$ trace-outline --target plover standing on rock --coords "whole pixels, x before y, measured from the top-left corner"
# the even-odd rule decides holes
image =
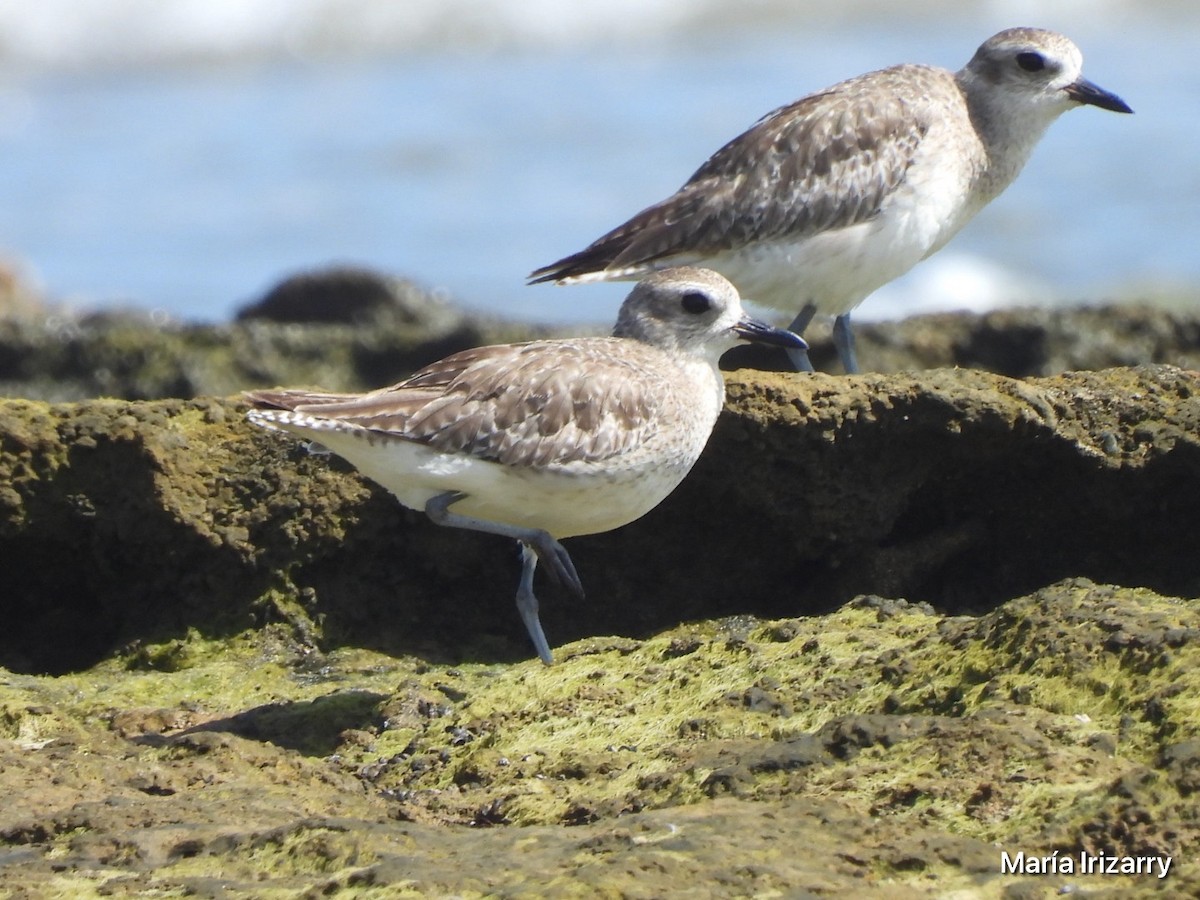
[[[483,347],[454,354],[393,386],[363,394],[344,395],[294,390],[247,391],[251,422],[308,439],[341,456],[412,509],[424,510],[435,523],[507,536],[520,542],[523,564],[516,604],[543,663],[553,659],[539,620],[532,579],[539,559],[559,582],[582,599],[581,581],[560,538],[608,531],[642,517],[671,493],[693,466],[707,442],[724,401],[724,381],[716,365],[720,356],[740,341],[758,341],[803,350],[803,339],[745,316],[736,288],[720,275],[704,269],[677,268],[654,273],[635,286],[621,308],[612,336],[562,339]]]
[[[940,248],[1016,177],[1048,126],[1063,112],[1083,104],[1128,114],[1133,111],[1120,98],[1081,77],[1082,54],[1066,36],[1042,29],[1012,28],[987,39],[959,73],[918,64],[899,65],[856,77],[777,109],[716,152],[675,194],[639,213],[581,251],[532,272],[531,283],[553,281],[563,284],[640,278],[660,267],[700,264],[722,273],[753,301],[795,314],[790,330],[802,335],[815,313],[835,316],[833,339],[846,372],[859,371],[848,315],[873,292]],[[788,351],[798,370],[812,371],[806,350]]]

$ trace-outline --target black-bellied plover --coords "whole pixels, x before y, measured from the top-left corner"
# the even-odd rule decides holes
[[[939,249],[1016,177],[1049,124],[1066,111],[1083,103],[1118,112],[1133,112],[1124,101],[1081,77],[1082,53],[1068,38],[1050,31],[1014,27],[988,39],[959,73],[917,64],[900,65],[859,76],[775,110],[715,153],[676,194],[646,209],[579,252],[532,272],[530,282],[575,283],[639,278],[659,267],[700,264],[721,272],[754,302],[796,313],[790,330],[802,335],[815,313],[835,316],[833,339],[846,371],[858,371],[849,314],[868,295]],[[789,351],[796,369],[812,371],[806,350]]]
[[[539,558],[556,580],[582,599],[582,584],[560,538],[609,531],[643,516],[661,502],[689,472],[707,442],[724,400],[724,381],[716,366],[720,355],[740,341],[759,341],[796,349],[806,346],[801,338],[745,316],[736,288],[720,275],[706,269],[674,268],[652,274],[635,286],[621,308],[612,336],[551,340],[485,347],[457,353],[425,368],[396,385],[364,394],[331,394],[292,390],[246,392],[252,423],[302,436],[347,459],[363,474],[386,488],[409,508],[424,510],[435,523],[507,536],[520,542],[523,564],[516,604],[543,663],[553,660],[539,620],[532,579]]]

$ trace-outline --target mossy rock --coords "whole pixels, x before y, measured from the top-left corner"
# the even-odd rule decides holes
[[[504,540],[437,528],[338,462],[246,425],[238,400],[0,402],[0,668],[0,845],[7,888],[37,895],[407,896],[504,894],[670,896],[684,886],[703,895],[1009,896],[1072,891],[1127,896],[1200,891],[1195,793],[1200,786],[1199,563],[1190,526],[1200,495],[1200,375],[1163,365],[1021,381],[962,369],[893,376],[732,375],[728,409],[697,469],[659,509],[623,530],[569,542],[590,600],[572,604],[542,583],[543,617],[558,663],[546,669],[532,656],[512,602],[518,563]],[[1001,853],[1172,856],[1170,878],[1001,874]]]

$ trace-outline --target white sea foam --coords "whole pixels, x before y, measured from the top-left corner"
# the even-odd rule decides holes
[[[608,0],[574,3],[557,0],[36,0],[0,0],[0,64],[46,68],[156,65],[269,57],[501,48],[568,48],[618,42],[622,44],[718,37],[732,27],[798,27],[856,23],[873,28],[890,21],[903,30],[960,19],[992,20],[999,27],[1021,21],[1044,24],[1075,19],[1098,28],[1137,16],[1196,16],[1195,4],[1173,0],[996,0],[971,6],[954,0],[917,0],[905,4],[902,18],[891,0],[844,0],[837,4],[775,0],[733,5],[724,0]]]
[[[909,273],[877,290],[853,315],[856,320],[882,320],[918,314],[957,311],[980,312],[1015,305],[1034,305],[1056,301],[1056,294],[1051,285],[977,255],[944,250],[916,267]]]

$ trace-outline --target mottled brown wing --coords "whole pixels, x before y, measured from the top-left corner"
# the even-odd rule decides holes
[[[299,390],[262,390],[245,392],[244,396],[255,406],[290,410],[379,431],[403,434],[410,416],[426,404],[439,398],[447,387],[461,374],[481,359],[494,359],[519,345],[497,345],[466,350],[451,355],[422,369],[395,385],[362,394],[336,393]]]
[[[405,436],[447,452],[460,452],[510,465],[540,467],[579,461],[596,462],[618,455],[640,444],[655,430],[655,390],[651,373],[638,364],[638,355],[604,353],[611,339],[514,345],[505,352],[475,359],[470,367],[453,375],[440,396],[423,404],[406,423]],[[424,383],[424,373],[419,373],[411,382]]]
[[[455,354],[422,370],[395,386],[359,396],[316,395],[313,403],[297,395],[296,401],[276,405],[428,445],[443,452],[464,453],[509,465],[541,467],[578,461],[600,461],[627,451],[655,431],[653,385],[636,352],[615,357],[603,352],[611,337],[572,341],[539,342],[479,348]],[[289,392],[257,392],[280,399]]]
[[[929,123],[921,120],[920,103],[865,88],[864,79],[856,79],[778,109],[717,151],[674,196],[647,208],[582,251],[532,273],[532,282],[553,280],[605,270],[625,270],[683,254],[698,258],[760,240],[802,236],[866,221],[878,214],[885,199],[903,180]],[[873,73],[875,81],[889,73]]]

